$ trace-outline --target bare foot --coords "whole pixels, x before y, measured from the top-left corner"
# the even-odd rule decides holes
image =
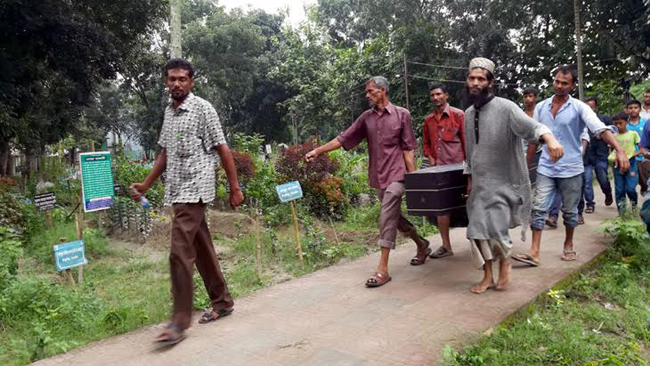
[[[490,279],[484,279],[482,282],[474,286],[470,289],[471,292],[476,294],[480,294],[484,292],[488,289],[492,287],[495,283]]]
[[[500,265],[500,269],[499,276],[495,290],[501,291],[505,291],[510,281],[510,275],[512,266],[510,262],[506,258]]]

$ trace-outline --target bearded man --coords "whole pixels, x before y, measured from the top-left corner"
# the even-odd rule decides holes
[[[467,157],[465,173],[469,175],[467,211],[469,219],[467,237],[470,241],[473,260],[476,267],[484,269],[484,278],[480,283],[471,288],[472,292],[479,294],[493,287],[498,290],[505,290],[510,280],[511,263],[509,259],[513,245],[508,230],[523,225],[522,232],[525,232],[531,211],[531,190],[526,161],[523,151],[523,139],[532,143],[545,143],[552,158],[557,161],[563,154],[563,148],[557,141],[549,129],[531,118],[514,103],[504,98],[495,97],[493,93],[495,63],[485,58],[475,58],[470,63],[469,72],[466,83],[466,91],[471,105],[465,112],[465,142]],[[498,280],[495,287],[492,268],[493,261],[500,259]]]

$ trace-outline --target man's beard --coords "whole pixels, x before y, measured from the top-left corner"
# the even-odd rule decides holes
[[[479,94],[474,94],[470,93],[469,88],[466,84],[465,89],[465,93],[466,97],[470,104],[474,105],[475,106],[480,106],[484,105],[488,101],[491,94],[490,88],[485,88],[480,90]]]
[[[171,94],[171,98],[178,101],[183,101],[189,94],[182,91],[181,91],[178,93],[173,92],[169,94]]]

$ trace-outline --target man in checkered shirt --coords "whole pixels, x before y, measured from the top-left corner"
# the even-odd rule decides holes
[[[158,143],[162,149],[156,160],[154,168],[142,183],[134,183],[134,199],[144,195],[158,177],[166,170],[165,203],[172,205],[174,215],[172,227],[170,262],[173,302],[173,311],[170,323],[154,341],[164,346],[177,343],[184,339],[184,330],[189,327],[193,305],[193,267],[195,262],[211,300],[211,308],[198,322],[205,323],[219,319],[232,313],[234,303],[229,293],[217,259],[205,217],[206,204],[215,199],[215,176],[214,171],[215,155],[218,154],[227,175],[230,187],[230,205],[234,210],[244,199],[239,185],[234,161],[223,134],[217,113],[209,102],[192,94],[191,90],[194,85],[194,71],[191,63],[182,59],[171,59],[164,68],[166,82],[172,101],[165,111],[163,125]]]

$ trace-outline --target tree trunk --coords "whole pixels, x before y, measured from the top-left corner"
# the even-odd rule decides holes
[[[580,16],[581,0],[574,0],[575,33],[576,45],[577,60],[578,78],[579,96],[580,100],[584,100],[584,85],[582,53],[581,25]]]
[[[76,154],[76,146],[75,148],[74,146],[70,148],[69,153],[69,163],[74,169]]]
[[[16,171],[15,170],[16,166],[16,162],[15,158],[11,155],[11,148],[10,148],[7,155],[8,157],[6,168],[6,175],[8,176],[12,176],[16,175]]]
[[[9,164],[10,155],[10,147],[8,141],[0,141],[0,177],[10,176]]]
[[[26,163],[28,167],[28,173],[30,177],[36,172],[38,172],[39,168],[38,164],[39,156],[39,155],[35,149],[30,148],[25,150],[26,162]]]
[[[170,18],[171,40],[171,44],[170,48],[171,58],[182,58],[181,23],[181,9],[180,0],[170,0]]]

